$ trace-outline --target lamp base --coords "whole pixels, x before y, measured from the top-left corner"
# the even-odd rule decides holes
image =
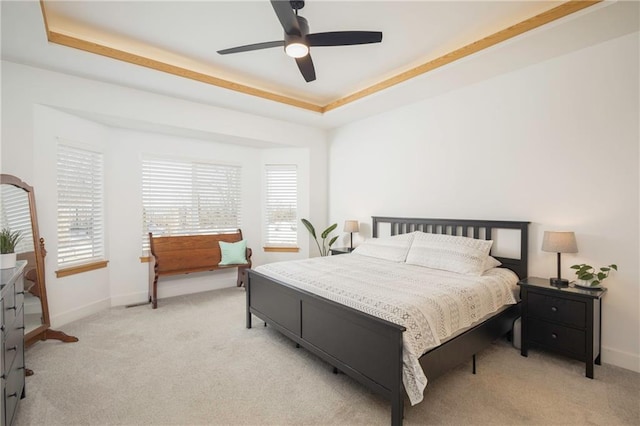
[[[569,285],[569,281],[567,279],[557,278],[550,278],[550,283],[552,286],[559,287],[566,287]]]

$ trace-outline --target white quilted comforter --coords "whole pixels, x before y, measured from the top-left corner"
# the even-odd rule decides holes
[[[518,277],[511,271],[503,268],[490,269],[481,276],[471,276],[400,263],[391,262],[352,253],[348,255],[331,256],[275,263],[259,266],[256,270],[266,275],[315,294],[386,320],[407,327],[403,339],[403,383],[413,406],[422,401],[427,379],[417,359],[428,350],[435,347],[458,330],[465,328],[506,305],[517,303],[512,293]]]

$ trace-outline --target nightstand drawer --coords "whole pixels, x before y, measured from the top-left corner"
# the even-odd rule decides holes
[[[532,341],[550,348],[567,352],[580,357],[584,357],[586,352],[586,340],[584,331],[571,328],[539,320],[532,318],[528,318],[529,339]]]
[[[584,302],[549,296],[533,292],[528,292],[528,315],[547,320],[557,322],[582,328],[586,327],[586,305]]]

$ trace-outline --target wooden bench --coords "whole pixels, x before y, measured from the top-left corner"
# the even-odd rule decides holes
[[[251,249],[246,249],[247,264],[225,265],[219,265],[221,258],[220,241],[231,243],[242,241],[242,232],[239,230],[234,233],[181,236],[155,236],[149,233],[151,255],[149,277],[149,300],[153,305],[153,309],[157,309],[157,283],[159,277],[232,268],[238,268],[237,287],[242,286],[246,279],[246,270],[251,268]]]

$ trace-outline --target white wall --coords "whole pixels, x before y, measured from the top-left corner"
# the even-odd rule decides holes
[[[372,215],[510,220],[530,220],[529,271],[531,276],[555,277],[556,255],[540,251],[543,230],[571,230],[576,232],[580,253],[563,255],[563,276],[571,276],[570,265],[583,262],[599,265],[617,263],[621,269],[605,282],[609,290],[603,301],[603,361],[640,371],[639,214],[639,132],[638,37],[636,33],[479,83],[418,103],[345,126],[334,131],[330,139],[330,219],[339,223],[353,218],[370,225]],[[368,226],[354,240],[371,235]]]
[[[57,268],[57,207],[56,162],[58,138],[64,139],[64,143],[104,153],[108,140],[109,131],[107,127],[44,107],[36,105],[32,109],[31,113],[33,121],[33,177],[26,181],[34,187],[40,236],[44,238],[47,255],[45,259],[45,281],[47,285],[47,294],[52,324],[64,323],[66,318],[72,320],[110,306],[109,279],[109,269],[100,269],[59,279],[54,275]],[[3,139],[3,147],[12,145],[11,141]]]
[[[2,173],[17,175],[35,188],[41,236],[45,237],[48,254],[46,261],[46,277],[52,323],[55,328],[109,306],[146,301],[148,285],[148,263],[140,263],[142,226],[141,215],[141,158],[145,153],[242,165],[243,170],[242,221],[243,234],[252,248],[254,266],[264,262],[309,256],[308,236],[300,232],[300,253],[263,253],[262,248],[262,203],[261,194],[264,163],[297,163],[300,183],[299,214],[326,220],[327,155],[325,131],[288,123],[52,72],[2,61]],[[105,155],[106,233],[108,267],[59,279],[55,277],[57,251],[56,230],[56,143],[59,138],[102,151]],[[235,275],[231,270],[162,279],[158,289],[160,298],[235,285]],[[219,142],[163,134],[150,130],[141,131],[114,127],[113,123],[136,123],[138,128],[150,129],[159,128],[187,129],[210,135]],[[312,201],[309,193],[319,194]],[[248,145],[234,142],[249,141]]]

